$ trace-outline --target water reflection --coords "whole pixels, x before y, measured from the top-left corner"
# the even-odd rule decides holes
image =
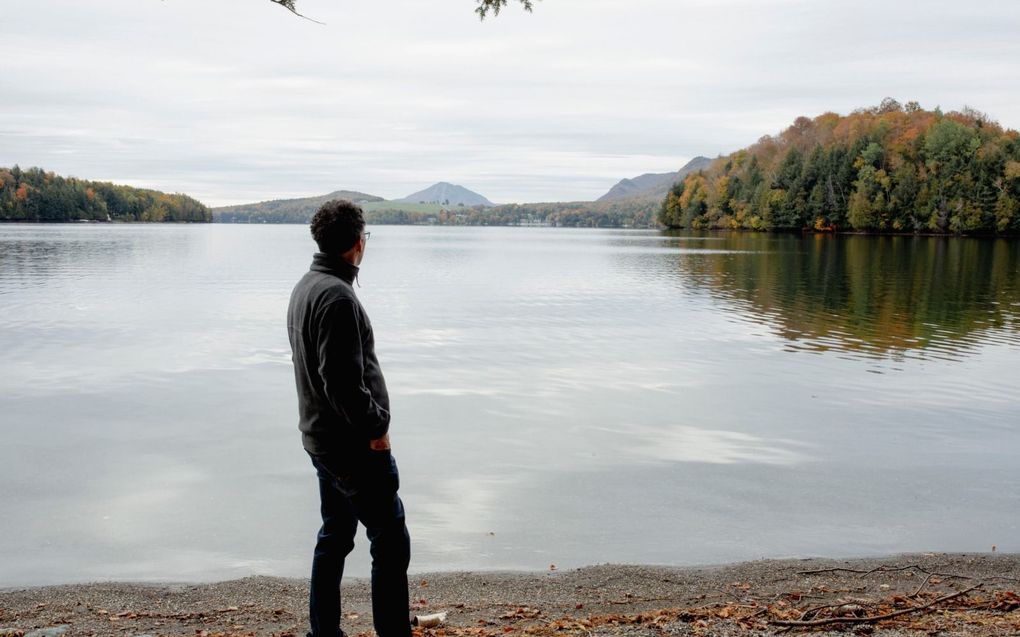
[[[759,435],[752,435],[744,432],[716,430],[676,424],[665,426],[630,425],[622,429],[600,429],[589,432],[591,449],[608,448],[617,449],[616,462],[625,465],[648,461],[671,464],[685,462],[729,465],[740,464],[791,465],[807,460],[814,452],[806,443],[788,439],[767,439]]]
[[[1020,407],[1015,394],[1018,245],[1005,242],[775,236],[552,229],[376,227],[358,292],[372,317],[394,404],[394,435],[414,541],[415,569],[539,568],[610,562],[693,564],[790,555],[858,555],[923,550],[1020,550],[1015,540],[1020,496],[1001,485],[1017,483]],[[290,286],[308,267],[312,245],[302,226],[86,226],[0,226],[0,490],[0,586],[88,579],[221,579],[259,573],[305,577],[319,513],[314,474],[296,436],[296,408],[284,317]],[[371,562],[362,544],[348,563],[348,573],[367,576]],[[805,348],[831,356],[790,355]]]
[[[682,282],[726,301],[736,309],[735,319],[765,325],[787,341],[787,350],[817,352],[836,351],[857,357],[882,358],[936,358],[956,360],[990,341],[1020,345],[1020,241],[923,237],[803,236],[736,233],[710,236],[669,235],[671,245],[684,250],[667,265],[682,275]],[[709,255],[686,252],[690,247],[724,248],[729,254]]]

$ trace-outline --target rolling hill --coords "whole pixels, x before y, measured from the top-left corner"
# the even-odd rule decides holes
[[[245,223],[249,222],[268,223],[307,223],[322,204],[332,199],[348,199],[357,203],[383,202],[383,198],[355,191],[339,190],[325,195],[303,198],[274,200],[214,208],[212,210],[214,221],[224,223]]]

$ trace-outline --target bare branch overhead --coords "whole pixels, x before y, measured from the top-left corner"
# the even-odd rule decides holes
[[[500,12],[511,0],[476,0],[478,7],[474,10],[482,20],[490,14],[497,16]],[[296,6],[296,0],[270,0],[270,1],[283,7],[299,17],[321,24],[323,23],[308,17],[297,11]],[[532,11],[535,0],[517,0],[523,7],[528,12]]]

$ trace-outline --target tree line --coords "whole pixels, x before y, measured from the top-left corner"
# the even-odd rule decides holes
[[[1020,132],[1005,129],[984,114],[969,108],[956,112],[927,111],[913,101],[903,105],[889,97],[876,107],[858,110],[844,117],[830,112],[812,119],[800,117],[778,136],[766,136],[752,146],[716,160],[708,169],[690,175],[674,185],[659,209],[658,220],[667,227],[769,230],[800,230],[1020,234]]]
[[[471,206],[441,206],[437,210],[428,205],[398,204],[388,207],[385,202],[369,202],[363,215],[369,224],[392,225],[491,226],[544,225],[563,227],[645,228],[660,227],[655,215],[660,204],[654,200],[632,199],[601,202],[559,202],[501,205],[493,207]],[[215,221],[221,223],[308,223],[320,204],[337,193],[320,198],[296,200],[285,206],[258,204],[219,209],[214,212]]]
[[[0,221],[58,222],[79,221],[196,222],[212,222],[212,214],[205,205],[191,197],[181,194],[169,194],[158,191],[60,176],[37,167],[22,169],[16,165],[12,168],[0,168]]]
[[[366,211],[366,221],[374,224],[409,225],[433,224],[437,225],[494,226],[545,225],[560,227],[636,227],[645,228],[658,226],[655,216],[658,205],[656,201],[636,200],[620,200],[607,202],[559,202],[501,205],[493,207],[461,207],[445,208],[437,212],[421,212],[385,209]]]

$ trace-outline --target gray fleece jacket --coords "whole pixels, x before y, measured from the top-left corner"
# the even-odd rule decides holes
[[[374,337],[371,323],[352,286],[359,268],[339,258],[316,252],[310,269],[296,285],[291,296],[288,312],[288,329],[297,388],[300,429],[304,448],[313,455],[336,454],[355,460],[369,449],[368,441],[387,434],[390,421],[389,400],[384,378],[374,350]]]

